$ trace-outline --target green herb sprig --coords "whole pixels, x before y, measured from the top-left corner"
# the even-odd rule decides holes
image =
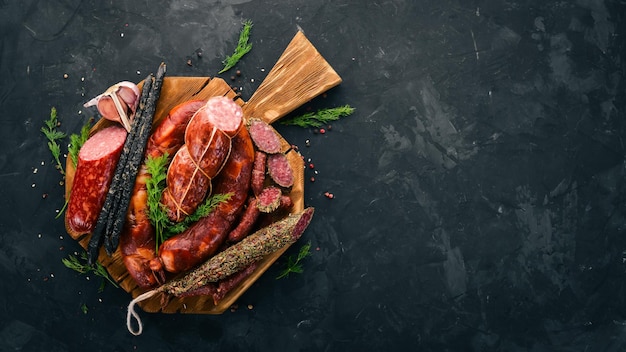
[[[60,160],[61,151],[59,141],[66,137],[65,133],[57,130],[58,125],[59,127],[59,122],[57,118],[57,112],[56,108],[52,107],[51,109],[50,116],[45,122],[45,126],[41,128],[41,132],[45,135],[48,140],[48,146],[56,163],[56,167],[62,174],[66,174]]]
[[[237,46],[234,52],[231,56],[227,56],[222,62],[225,66],[217,73],[222,73],[227,71],[235,66],[243,56],[249,52],[252,48],[252,44],[248,42],[250,34],[253,25],[251,20],[247,20],[243,23],[243,27],[240,33]]]
[[[103,291],[105,279],[107,281],[115,287],[119,287],[117,283],[110,277],[104,266],[98,262],[97,262],[95,266],[92,266],[87,263],[87,256],[85,252],[84,252],[78,257],[74,255],[69,255],[68,258],[63,258],[62,261],[65,266],[70,269],[76,271],[81,274],[85,274],[91,272],[100,277],[104,279],[99,291]]]
[[[321,109],[316,112],[308,113],[281,121],[279,122],[284,125],[294,125],[307,128],[308,127],[320,127],[332,121],[335,121],[342,117],[351,115],[356,109],[348,105],[333,108]]]
[[[232,197],[233,193],[228,193],[224,194],[215,194],[207,198],[206,201],[199,206],[198,207],[195,212],[186,217],[183,221],[174,224],[168,228],[168,232],[172,235],[182,232],[199,219],[208,215],[221,203],[227,201]]]
[[[290,273],[295,273],[299,274],[303,272],[302,264],[301,261],[310,255],[310,250],[311,244],[312,243],[308,242],[301,247],[297,256],[298,257],[288,256],[286,266],[283,270],[275,279],[280,279],[286,277],[288,277]]]
[[[78,154],[80,149],[89,137],[89,133],[91,129],[92,125],[91,126],[92,119],[91,119],[84,125],[83,125],[79,134],[70,134],[70,144],[68,148],[68,154],[75,168],[77,166],[78,158]]]
[[[161,196],[165,186],[167,163],[168,165],[168,154],[166,153],[161,156],[156,158],[149,156],[146,160],[145,164],[148,172],[151,176],[146,182],[148,212],[148,216],[152,224],[155,228],[156,238],[156,249],[166,239],[165,230],[169,225],[170,222],[165,211],[162,207],[160,203]]]
[[[216,194],[208,197],[206,201],[198,207],[194,213],[188,216],[182,221],[178,223],[172,222],[168,217],[166,211],[160,201],[165,186],[165,182],[167,174],[168,153],[156,158],[149,156],[146,160],[146,168],[151,177],[146,182],[146,187],[148,195],[148,216],[152,224],[155,228],[156,242],[156,249],[162,243],[170,237],[183,231],[188,228],[191,224],[206,216],[214,210],[219,204],[228,200],[232,197],[232,193],[222,194]]]

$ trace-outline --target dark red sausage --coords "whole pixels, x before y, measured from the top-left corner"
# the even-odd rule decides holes
[[[69,230],[75,234],[81,234],[90,233],[94,228],[101,210],[117,164],[121,154],[127,133],[124,128],[117,126],[112,126],[99,131],[88,139],[81,148],[78,157],[78,161],[65,219]]]
[[[227,241],[231,243],[238,242],[246,236],[251,233],[253,227],[260,214],[259,208],[257,205],[257,201],[256,197],[250,197],[247,203],[247,206],[242,215],[238,223],[234,228],[228,235]]]
[[[120,238],[120,246],[124,263],[129,273],[140,287],[147,288],[163,283],[165,279],[165,274],[161,267],[150,267],[150,261],[156,258],[156,246],[154,230],[148,217],[146,181],[151,177],[143,164],[137,177],[126,217],[125,226]],[[206,100],[195,100],[180,104],[172,109],[167,116],[154,130],[148,142],[146,149],[146,157],[159,157],[167,153],[171,158],[180,148],[183,144],[185,131],[189,121],[196,111],[206,104]]]
[[[181,294],[180,297],[201,296],[212,296],[213,298],[214,305],[217,305],[230,291],[236,287],[251,275],[255,271],[259,264],[259,262],[255,262],[238,272],[216,283],[210,283],[197,289]]]
[[[254,148],[248,132],[246,128],[241,128],[232,141],[232,150],[229,158],[216,180],[213,192],[217,194],[233,193],[228,201],[220,203],[216,209],[183,232],[165,241],[159,248],[159,254],[160,260],[153,263],[155,267],[163,265],[167,271],[175,273],[186,271],[206,260],[217,251],[225,240],[234,222],[247,199],[250,186],[251,173],[254,159]]]
[[[176,223],[195,211],[197,207],[208,194],[211,181],[221,170],[230,153],[231,147],[231,139],[242,126],[243,114],[241,107],[226,97],[215,97],[208,100],[207,104],[197,111],[190,121],[185,133],[185,146],[178,151],[167,173],[167,187],[164,192],[161,202],[166,208],[170,219]]]
[[[263,188],[265,180],[267,153],[260,151],[256,151],[252,174],[251,186],[254,195],[257,196],[260,194]]]

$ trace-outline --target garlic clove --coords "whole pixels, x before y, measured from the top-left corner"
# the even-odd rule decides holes
[[[134,83],[127,81],[122,81],[110,87],[103,93],[84,104],[84,107],[96,106],[101,115],[105,118],[109,120],[121,123],[128,132],[130,132],[131,124],[139,102],[139,98],[140,94],[139,89]]]

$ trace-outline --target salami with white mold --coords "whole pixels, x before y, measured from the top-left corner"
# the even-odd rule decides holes
[[[65,220],[71,235],[76,236],[83,234],[90,233],[94,228],[103,205],[125,142],[127,131],[122,126],[112,126],[99,131],[88,139],[81,148],[78,157],[78,161],[71,193],[69,199]]]

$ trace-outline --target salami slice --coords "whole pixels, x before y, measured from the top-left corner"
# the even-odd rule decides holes
[[[270,125],[263,121],[257,118],[251,118],[248,123],[248,127],[250,135],[254,143],[259,150],[269,154],[279,153],[281,148],[281,143],[277,133],[275,131]]]
[[[273,181],[279,186],[287,188],[292,186],[294,182],[294,176],[287,158],[283,153],[274,154],[268,155],[267,166],[268,172]]]
[[[69,229],[76,235],[90,233],[94,228],[108,191],[117,164],[121,154],[127,133],[122,126],[113,126],[101,130],[88,139],[81,148],[78,157],[78,161],[65,219]]]
[[[278,187],[270,186],[265,188],[257,197],[257,206],[261,212],[265,213],[269,213],[275,211],[281,204],[282,191]]]

